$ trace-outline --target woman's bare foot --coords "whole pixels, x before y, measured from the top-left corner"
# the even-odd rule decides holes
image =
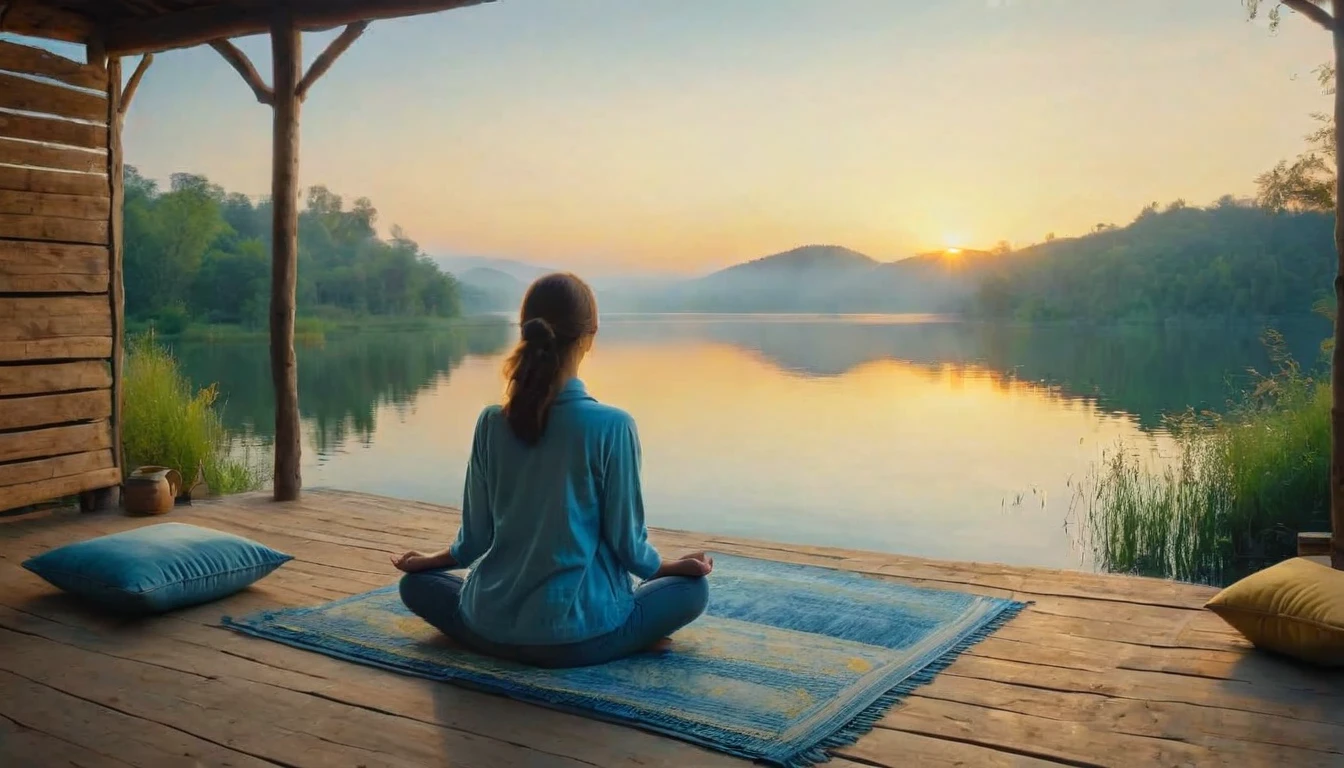
[[[648,650],[655,653],[663,653],[671,650],[673,641],[671,637],[664,637],[650,646]]]

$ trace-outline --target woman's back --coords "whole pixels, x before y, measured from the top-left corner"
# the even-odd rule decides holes
[[[661,560],[646,540],[639,476],[640,450],[635,424],[626,412],[596,402],[576,377],[561,387],[548,414],[546,428],[534,445],[516,437],[501,407],[487,407],[478,421],[464,495],[463,528],[452,552],[460,564],[479,561],[463,588],[461,606],[467,625],[491,641],[520,645],[551,645],[582,641],[611,631],[628,617],[634,597],[630,574],[647,579],[656,573]]]

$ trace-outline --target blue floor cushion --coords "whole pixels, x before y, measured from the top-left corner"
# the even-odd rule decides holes
[[[182,523],[161,523],[67,545],[27,560],[22,566],[59,588],[113,612],[143,614],[160,613],[225,597],[240,590],[271,573],[293,557],[240,536]]]

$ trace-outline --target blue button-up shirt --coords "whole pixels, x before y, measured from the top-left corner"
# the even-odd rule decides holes
[[[484,409],[477,423],[465,484],[462,527],[450,553],[462,567],[476,563],[461,592],[461,612],[468,626],[489,641],[516,645],[554,645],[581,641],[613,631],[627,619],[633,607],[632,576],[648,580],[660,566],[660,557],[647,540],[640,480],[641,451],[635,424],[626,412],[597,402],[575,378],[559,392],[540,441],[531,447],[514,436],[499,405]]]

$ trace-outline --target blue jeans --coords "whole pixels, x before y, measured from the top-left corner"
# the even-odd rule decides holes
[[[526,646],[495,643],[480,636],[467,627],[459,609],[463,579],[444,570],[406,574],[400,581],[400,597],[409,610],[460,644],[477,653],[538,667],[553,668],[581,667],[601,664],[641,652],[698,618],[707,606],[709,590],[706,578],[664,577],[646,582],[636,589],[634,607],[626,622],[609,633],[587,640],[569,644]]]

